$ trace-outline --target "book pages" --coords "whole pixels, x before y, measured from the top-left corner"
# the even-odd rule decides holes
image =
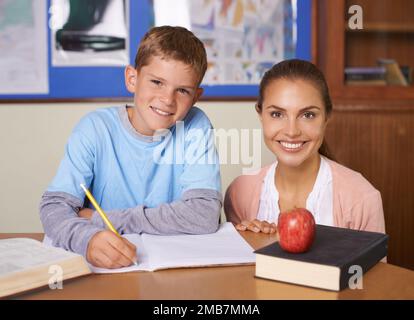
[[[27,238],[12,238],[10,239],[0,240],[0,278],[14,272],[19,272],[26,269],[44,265],[57,264],[61,261],[78,255],[64,250],[60,248],[42,246],[42,242]]]

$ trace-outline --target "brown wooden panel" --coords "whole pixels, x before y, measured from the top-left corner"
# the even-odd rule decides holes
[[[380,106],[375,110],[371,107],[367,108],[363,105],[343,105],[336,105],[327,130],[327,141],[338,161],[346,166],[362,173],[382,194],[386,226],[386,231],[390,236],[388,262],[412,269],[414,269],[414,188],[413,184],[414,178],[414,104],[411,110],[406,108],[397,108],[393,111],[392,106],[388,106],[382,111]]]
[[[318,0],[317,5],[317,42],[317,56],[316,63],[324,73],[330,88],[332,96],[340,96],[342,88],[344,76],[344,39],[345,21],[343,18],[343,13],[345,9],[345,5],[343,0],[335,1]]]
[[[360,5],[363,10],[364,23],[379,23],[408,24],[414,22],[414,1],[410,0],[346,0],[346,6],[349,7],[352,5]]]

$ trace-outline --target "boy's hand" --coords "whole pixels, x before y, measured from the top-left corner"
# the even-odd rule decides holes
[[[82,209],[78,212],[78,216],[84,218],[91,219],[93,214],[94,210],[88,208],[84,208]]]
[[[124,238],[120,238],[110,230],[108,230],[99,232],[92,237],[88,245],[87,254],[86,259],[95,266],[109,269],[125,267],[129,266],[136,261],[136,246]]]
[[[245,230],[252,231],[258,233],[258,232],[269,233],[273,233],[277,232],[277,227],[275,223],[269,223],[266,221],[260,221],[256,219],[255,220],[249,221],[245,220],[235,226],[237,230],[242,231],[247,231]]]

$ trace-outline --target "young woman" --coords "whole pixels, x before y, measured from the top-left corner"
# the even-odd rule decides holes
[[[260,84],[259,98],[256,107],[263,129],[265,144],[277,158],[274,163],[261,169],[257,174],[240,176],[233,181],[226,192],[224,207],[227,219],[235,224],[237,229],[268,233],[276,232],[276,226],[279,213],[298,207],[306,208],[313,213],[316,223],[325,225],[369,231],[385,232],[381,194],[362,175],[335,162],[329,154],[324,139],[325,131],[332,109],[332,105],[325,79],[321,71],[310,62],[294,59],[278,63],[266,72]]]

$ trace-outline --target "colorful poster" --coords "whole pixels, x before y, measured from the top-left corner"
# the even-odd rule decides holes
[[[203,84],[211,85],[220,84],[258,84],[264,72],[274,64],[284,59],[292,56],[293,38],[293,30],[295,22],[292,16],[292,7],[296,6],[295,1],[285,0],[193,0],[188,2],[189,6],[192,31],[204,42],[208,56],[208,69]]]

